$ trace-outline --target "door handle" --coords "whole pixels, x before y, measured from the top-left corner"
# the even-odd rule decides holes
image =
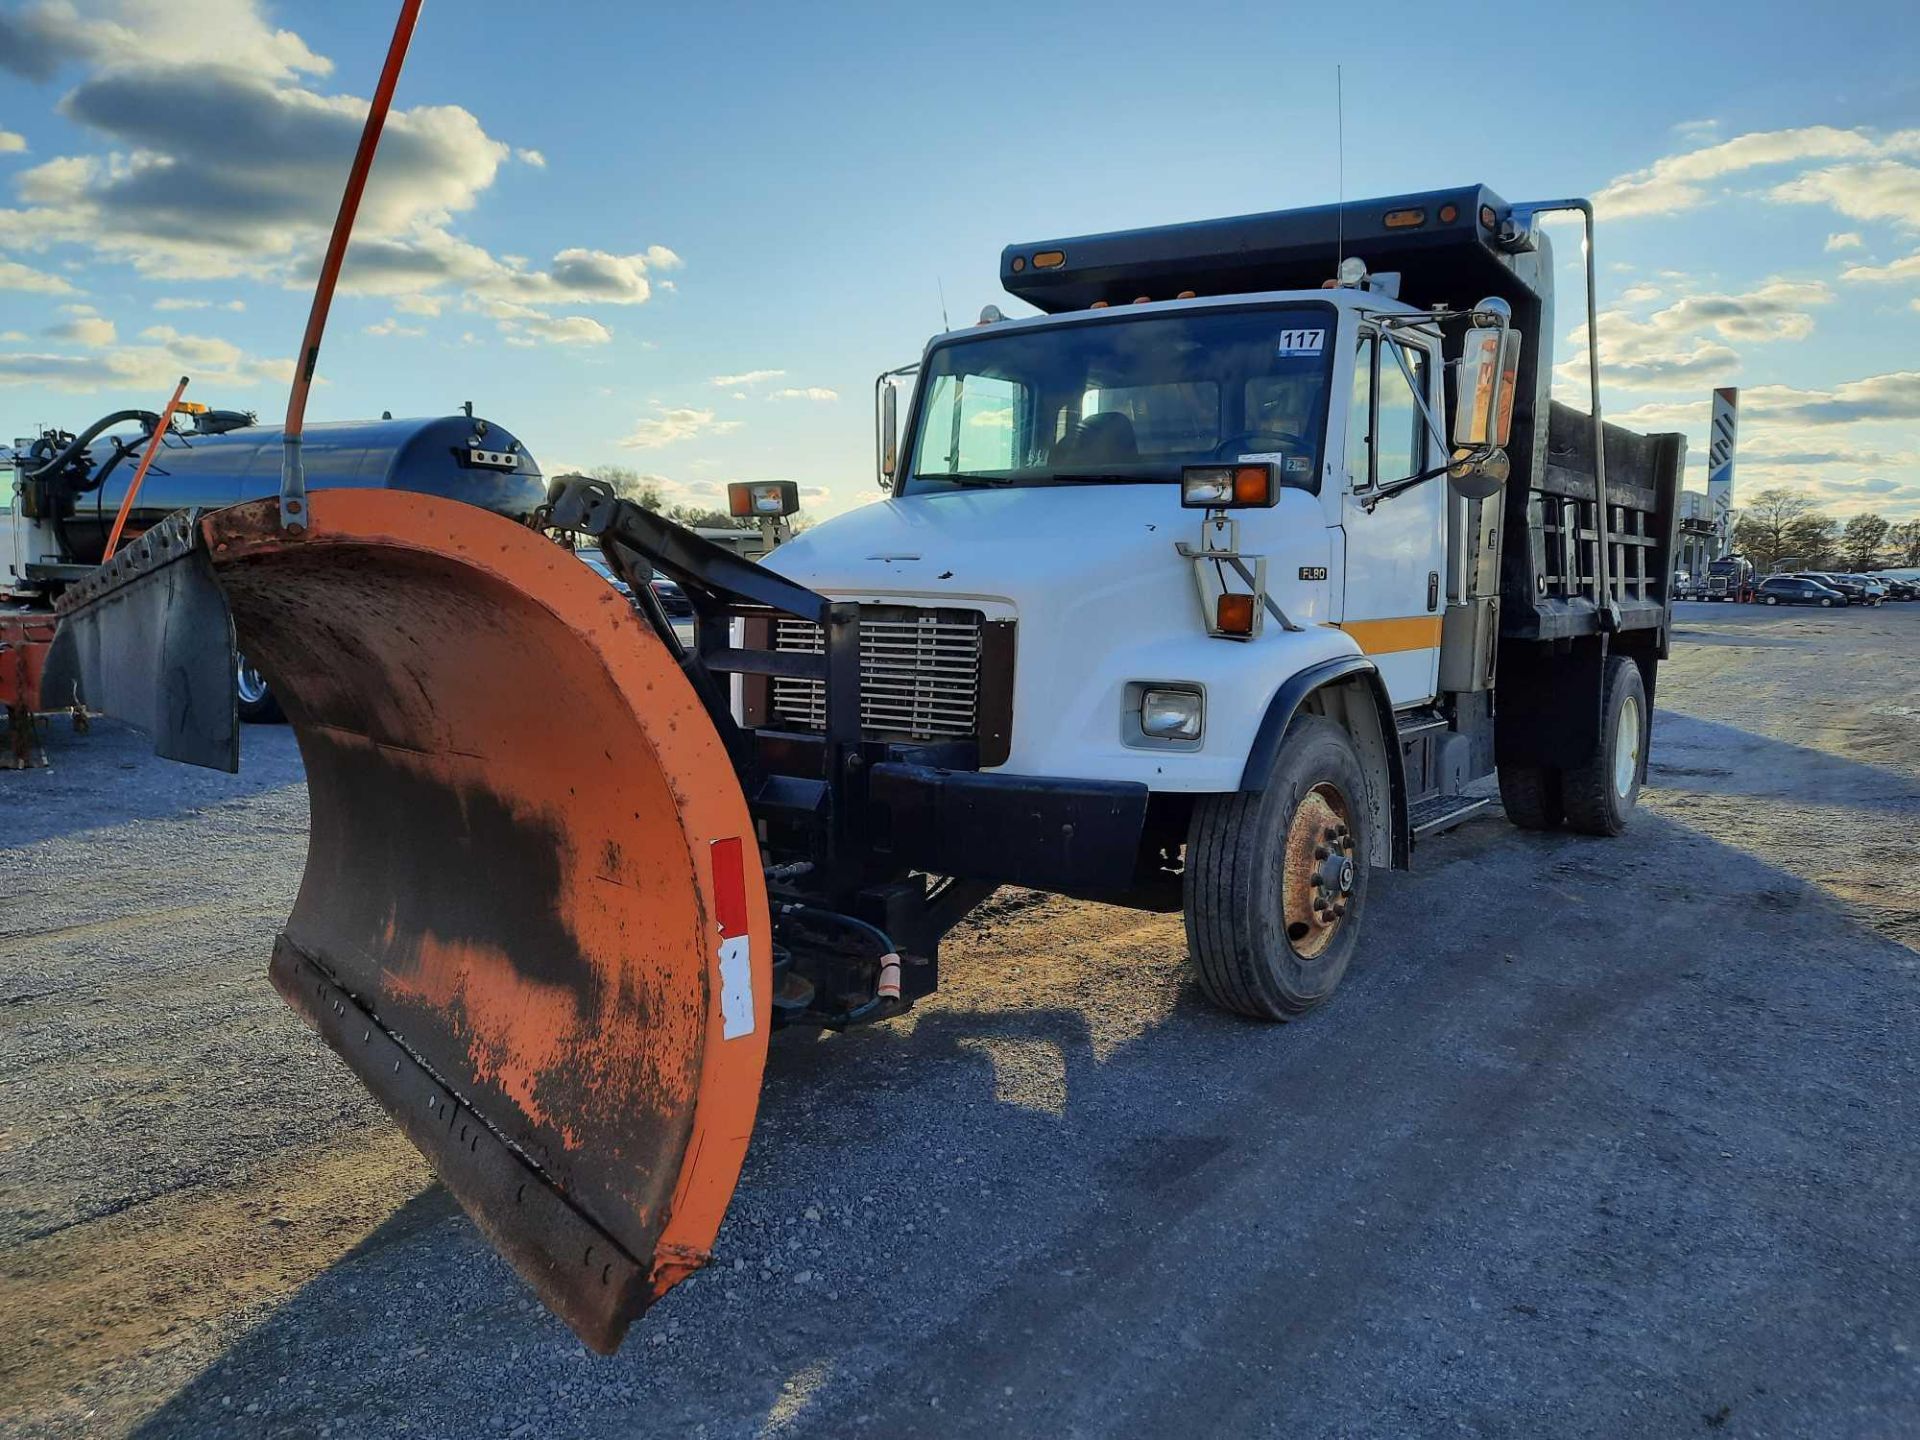
[[[1430,614],[1438,609],[1439,572],[1435,571],[1430,571],[1428,576],[1427,591],[1427,609]]]

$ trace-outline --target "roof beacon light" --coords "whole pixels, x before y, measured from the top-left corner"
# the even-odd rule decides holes
[[[1337,275],[1340,286],[1357,288],[1363,286],[1369,272],[1365,260],[1357,256],[1348,256],[1340,264]]]

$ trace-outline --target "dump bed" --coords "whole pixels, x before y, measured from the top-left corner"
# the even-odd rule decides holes
[[[1596,486],[1590,414],[1550,400],[1544,462],[1528,477],[1518,470],[1504,497],[1507,541],[1502,548],[1502,637],[1517,640],[1556,640],[1595,632],[1599,613],[1594,601]],[[1681,434],[1643,435],[1608,423],[1604,426],[1609,546],[1607,572],[1620,630],[1666,629],[1670,613],[1674,552],[1686,443]]]

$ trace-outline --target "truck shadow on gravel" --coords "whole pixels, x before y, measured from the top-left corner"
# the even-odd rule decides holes
[[[1911,953],[1877,936],[1810,884],[1659,814],[1641,813],[1623,842],[1521,833],[1479,820],[1376,888],[1369,943],[1335,1003],[1301,1024],[1263,1028],[1206,1011],[1180,975],[1178,924],[1054,901],[949,961],[955,986],[904,1029],[776,1041],[760,1129],[713,1268],[655,1307],[614,1360],[593,1359],[537,1307],[436,1188],[405,1206],[350,1257],[250,1324],[221,1357],[146,1422],[142,1435],[602,1435],[1222,1433],[1829,1433],[1917,1412],[1920,1377],[1907,1351],[1920,1324],[1920,1157],[1920,1011]],[[1104,924],[1115,926],[1114,964],[1048,965]],[[1028,957],[988,988],[964,974]]]
[[[168,819],[304,782],[304,771],[291,727],[282,725],[243,725],[241,771],[235,775],[183,765],[156,766],[149,738],[121,722],[98,718],[86,733],[75,733],[65,717],[43,722],[47,767],[21,771],[0,771],[0,851],[141,820]]]
[[[1856,810],[1920,819],[1920,781],[1861,758],[1845,758],[1819,749],[1766,737],[1731,725],[1662,710],[1656,713],[1656,734],[1649,762],[1649,787]]]

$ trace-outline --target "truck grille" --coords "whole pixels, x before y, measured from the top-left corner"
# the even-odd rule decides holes
[[[933,741],[968,738],[978,735],[982,644],[981,623],[978,613],[952,610],[929,611],[893,606],[864,606],[860,626],[862,731],[870,739]],[[820,731],[825,727],[824,685],[815,679],[773,678],[768,709],[775,724]],[[823,643],[821,628],[809,622],[785,618],[777,620],[772,644],[775,651],[822,653]]]

